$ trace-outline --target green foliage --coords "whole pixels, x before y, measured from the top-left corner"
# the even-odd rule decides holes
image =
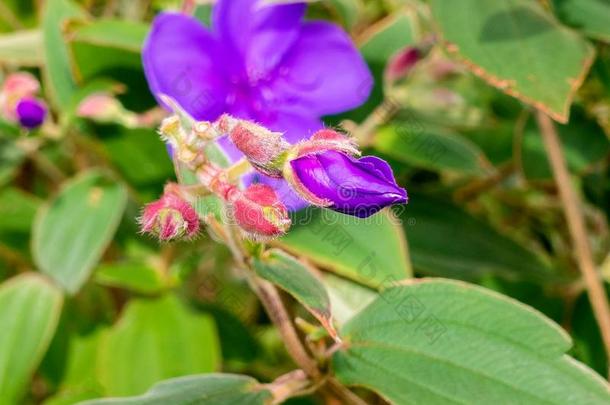
[[[329,325],[332,317],[329,297],[322,282],[305,266],[294,258],[280,250],[269,250],[262,259],[255,259],[254,264],[254,269],[259,276],[277,285],[289,293],[302,304],[325,325]]]
[[[218,367],[219,357],[219,346],[213,322],[208,316],[194,313],[187,308],[175,297],[169,295],[156,299],[137,299],[131,301],[117,324],[102,337],[98,361],[99,379],[107,395],[133,395],[142,393],[153,384],[161,380],[182,375],[216,371]]]
[[[61,292],[48,281],[38,275],[28,273],[9,280],[0,287],[0,330],[4,331],[0,335],[0,404],[14,404],[22,397],[28,386],[30,379],[47,349],[58,323],[62,304]]]
[[[83,402],[84,405],[125,404],[158,405],[170,403],[185,404],[234,405],[264,405],[271,395],[264,389],[252,378],[243,376],[226,374],[207,374],[205,375],[183,377],[165,381],[156,385],[144,395],[138,397],[109,399]]]
[[[39,211],[33,231],[32,249],[40,270],[52,277],[70,293],[75,293],[85,282],[111,240],[123,214],[127,197],[125,188],[121,185],[110,181],[97,171],[85,174],[65,185],[62,191],[50,204]]]
[[[281,246],[297,254],[305,255],[317,264],[341,275],[377,289],[385,283],[410,277],[411,271],[405,239],[395,219],[390,213],[384,213],[365,220],[317,209],[306,209],[296,215],[293,227],[288,235],[281,240]]]
[[[610,401],[610,394],[606,382],[594,373],[565,355],[571,343],[566,333],[539,313],[517,302],[477,287],[450,281],[426,280],[385,290],[378,299],[347,324],[340,332],[346,341],[346,349],[335,353],[333,367],[342,382],[371,388],[395,404],[491,403],[508,400],[517,403],[534,403],[567,404],[574,403],[603,404]]]
[[[441,0],[432,0],[432,7],[434,16],[440,27],[449,51],[462,57],[472,71],[492,85],[544,111],[559,121],[567,123],[571,101],[576,90],[582,82],[594,58],[594,49],[577,34],[559,24],[543,10],[538,3],[525,0],[514,1],[502,0],[470,0],[462,2],[449,2]],[[561,49],[561,52],[548,52],[547,49]]]

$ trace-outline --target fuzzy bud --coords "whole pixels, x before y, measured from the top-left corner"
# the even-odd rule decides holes
[[[281,164],[279,161],[282,155],[290,146],[283,138],[283,133],[273,132],[261,126],[251,122],[241,120],[234,125],[225,125],[221,124],[221,128],[229,129],[229,138],[255,168],[266,175],[277,178],[281,177]]]
[[[406,47],[398,52],[390,59],[385,72],[385,76],[388,82],[392,83],[404,78],[409,75],[422,56],[420,49],[413,47]]]
[[[171,193],[166,193],[157,201],[146,205],[140,218],[141,232],[148,233],[157,237],[162,241],[169,241],[183,238],[188,239],[193,237],[199,232],[199,221],[198,214],[189,203],[176,195]]]
[[[135,127],[137,124],[137,116],[126,110],[120,102],[114,97],[107,93],[102,92],[92,94],[85,98],[78,106],[76,114],[82,118],[87,118],[100,123],[107,123],[118,122],[123,124],[128,127]]]
[[[234,193],[230,198],[230,205],[232,217],[249,238],[256,240],[261,240],[272,239],[281,236],[286,233],[290,226],[291,222],[285,205],[281,202],[274,189],[267,185],[259,184],[255,184],[248,187],[245,191]]]
[[[25,72],[17,72],[7,76],[2,86],[0,94],[0,106],[2,111],[2,115],[7,119],[11,121],[18,121],[19,118],[17,114],[16,108],[20,101],[25,98],[32,98],[40,91],[40,85],[36,77],[29,73]]]

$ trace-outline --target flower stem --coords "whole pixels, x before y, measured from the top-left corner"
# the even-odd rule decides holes
[[[600,329],[608,361],[610,358],[610,308],[601,276],[597,272],[588,238],[582,210],[582,202],[572,186],[570,180],[570,175],[561,148],[561,144],[555,127],[550,117],[541,112],[537,112],[537,120],[551,165],[555,181],[558,188],[568,226],[573,242],[577,260],[586,286],[594,314]]]
[[[229,182],[233,184],[237,182],[241,176],[252,170],[252,166],[247,159],[243,158],[238,161],[231,166],[226,169],[227,178]]]

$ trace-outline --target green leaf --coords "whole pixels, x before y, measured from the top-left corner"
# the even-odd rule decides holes
[[[328,292],[332,308],[333,317],[339,325],[343,325],[361,311],[378,296],[377,292],[366,287],[364,287],[352,281],[338,277],[330,273],[326,273],[323,277],[324,284]]]
[[[416,24],[413,15],[408,12],[398,12],[390,15],[380,22],[370,27],[363,35],[363,40],[359,47],[362,54],[368,63],[383,68],[392,56],[407,46],[416,44],[418,40],[418,35],[415,28]]]
[[[68,50],[67,46],[62,35],[63,30],[66,26],[69,19],[78,18],[84,18],[85,14],[81,8],[70,0],[47,0],[43,10],[42,25],[45,63],[43,72],[47,90],[52,101],[56,106],[64,108],[68,107],[72,96],[76,88],[76,84],[72,74]]]
[[[573,31],[561,25],[535,1],[523,0],[474,0],[454,1],[432,0],[432,10],[450,52],[457,55],[472,71],[490,84],[546,113],[561,123],[568,122],[569,110],[574,94],[582,83],[594,59],[594,48]],[[552,48],[562,52],[549,52]]]
[[[469,280],[476,280],[485,275],[490,274],[509,280],[548,281],[551,276],[549,265],[536,255],[509,238],[499,233],[487,224],[472,217],[454,205],[422,194],[412,196],[408,206],[401,218],[408,238],[411,256],[416,270],[425,274]]]
[[[444,130],[424,128],[420,130],[404,125],[398,124],[395,126],[383,128],[376,134],[374,147],[379,151],[401,161],[417,167],[440,171],[445,170],[475,175],[489,174],[491,170],[491,165],[481,150],[473,143],[459,134]]]
[[[130,301],[121,318],[103,339],[99,355],[99,380],[109,395],[135,395],[140,394],[157,382],[169,378],[190,374],[215,371],[218,367],[220,349],[213,321],[208,316],[195,313],[187,308],[174,296],[168,295],[157,299],[137,299]]]
[[[51,203],[44,206],[39,210],[33,229],[33,255],[40,270],[53,278],[69,293],[76,293],[87,279],[91,271],[96,265],[115,233],[123,214],[127,200],[127,193],[124,186],[110,181],[100,173],[93,170],[68,182],[59,194]]]
[[[45,401],[43,405],[67,405],[88,399],[92,399],[103,395],[103,391],[97,379],[96,372],[97,353],[103,330],[99,329],[87,335],[76,335],[71,338],[69,344],[67,351],[67,359],[65,367],[65,371],[57,394]]]
[[[553,0],[555,10],[560,19],[570,25],[580,29],[587,35],[592,38],[607,42],[610,42],[610,7],[610,3],[606,0]]]
[[[40,203],[38,199],[16,188],[11,187],[0,191],[0,233],[7,232],[29,233],[35,215]]]
[[[43,63],[42,51],[43,47],[43,39],[40,30],[29,30],[25,31],[17,31],[12,33],[0,35],[0,63],[20,66],[41,66]]]
[[[95,281],[103,285],[128,289],[137,292],[147,294],[159,292],[168,287],[168,283],[159,272],[152,268],[143,264],[133,263],[126,263],[122,264],[108,264],[100,266],[95,273]]]
[[[278,249],[273,249],[266,252],[263,258],[254,260],[253,265],[257,275],[277,285],[291,295],[311,312],[329,331],[333,335],[335,335],[335,331],[332,325],[332,316],[329,296],[323,284],[305,265],[286,253]]]
[[[394,404],[490,404],[494,403],[605,404],[610,403],[610,390],[608,384],[592,371],[564,354],[571,346],[570,337],[557,325],[535,310],[516,301],[476,286],[448,280],[416,280],[411,284],[388,289],[373,303],[348,323],[341,332],[347,344],[345,349],[338,351],[333,357],[333,367],[338,378],[344,384],[365,386],[376,391]]]
[[[318,208],[309,208],[298,213],[293,220],[294,227],[279,243],[282,247],[298,256],[304,256],[320,266],[366,285],[377,288],[385,283],[412,277],[406,241],[402,229],[388,210],[366,219],[361,219]]]
[[[39,275],[28,273],[14,278],[0,285],[0,352],[0,401],[4,404],[14,404],[19,403],[27,388],[34,372],[46,351],[55,332],[59,319],[62,303],[61,292],[50,283]]]
[[[149,28],[146,24],[129,21],[111,20],[102,20],[90,23],[72,25],[66,34],[79,78],[87,80],[95,76],[112,70],[128,68],[140,71],[141,67],[140,51]]]
[[[231,405],[266,405],[272,394],[251,377],[237,375],[212,373],[212,374],[187,376],[164,381],[156,385],[145,394],[137,397],[104,399],[84,402],[80,405],[103,405],[107,404],[118,405],[149,405],[182,404]]]

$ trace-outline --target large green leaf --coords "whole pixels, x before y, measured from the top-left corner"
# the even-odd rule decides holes
[[[43,11],[42,24],[45,62],[43,71],[47,90],[50,98],[57,107],[68,107],[72,96],[76,88],[76,84],[72,75],[67,45],[64,40],[62,33],[69,19],[76,18],[83,18],[85,15],[81,8],[70,0],[47,0]]]
[[[58,323],[62,304],[62,295],[58,289],[39,275],[28,273],[9,280],[0,286],[0,404],[17,404],[20,400],[29,384],[30,379],[46,351],[53,336]]]
[[[467,0],[459,1],[432,0],[432,10],[450,52],[458,55],[473,72],[491,84],[552,116],[556,120],[564,123],[568,121],[569,109],[574,93],[580,86],[594,59],[594,50],[585,40],[572,30],[561,25],[535,1],[525,0]]]
[[[35,260],[41,271],[52,277],[70,293],[75,293],[87,279],[91,271],[102,255],[108,243],[112,240],[126,206],[127,196],[125,187],[109,180],[99,172],[89,172],[69,182],[52,202],[40,209],[33,230],[33,252]]]
[[[323,277],[324,284],[328,292],[331,301],[333,317],[337,324],[341,325],[347,322],[375,299],[379,295],[376,291],[360,285],[350,280],[339,277],[329,273],[325,273]]]
[[[42,47],[43,39],[40,30],[29,30],[25,31],[19,31],[7,34],[0,35],[0,63],[22,66],[41,66],[43,61],[42,53],[43,45]]]
[[[395,126],[387,127],[377,132],[375,139],[375,148],[389,156],[414,166],[434,170],[449,170],[467,174],[482,175],[490,172],[491,166],[482,151],[473,143],[459,134],[443,130],[431,130],[425,129],[420,131],[413,129],[409,129],[407,125],[398,124]]]
[[[603,41],[610,42],[610,2],[607,0],[553,0],[556,12],[560,18],[568,24],[581,29],[584,33],[592,38],[598,39]]]
[[[536,311],[516,301],[476,286],[454,281],[430,280],[419,280],[407,285],[388,289],[373,303],[348,323],[341,332],[347,346],[334,355],[333,368],[340,381],[349,385],[361,385],[375,390],[394,404],[482,404],[505,403],[538,404],[610,404],[610,390],[607,383],[592,371],[565,354],[571,345],[569,336],[558,326]]]
[[[329,296],[322,282],[303,264],[296,259],[284,252],[278,249],[273,249],[265,253],[261,259],[255,259],[253,265],[256,272],[259,276],[277,285],[290,294],[298,301],[302,304],[326,327],[334,334],[334,329],[332,326],[332,316]]]
[[[536,255],[509,238],[501,234],[483,222],[472,217],[453,204],[423,195],[419,194],[412,196],[402,218],[409,241],[410,252],[415,269],[420,272],[431,275],[463,279],[480,279],[483,275],[491,274],[509,280],[524,279],[538,281],[547,280],[551,274],[549,266]]]
[[[164,379],[196,373],[211,372],[218,368],[220,353],[219,345],[214,324],[210,317],[190,311],[173,294],[156,299],[137,299],[130,301],[121,318],[108,334],[103,338],[100,350],[98,368],[100,381],[108,395],[134,395],[141,394],[155,383]]]
[[[164,381],[156,385],[144,395],[128,398],[112,398],[84,402],[80,405],[163,405],[167,404],[220,405],[266,405],[271,397],[271,393],[251,377],[237,375],[212,373],[212,374],[187,376]]]
[[[366,219],[360,219],[331,211],[314,208],[309,208],[298,213],[293,222],[294,226],[286,236],[279,241],[280,245],[295,254],[304,256],[325,268],[369,286],[377,288],[384,284],[411,277],[411,270],[406,242],[403,232],[396,220],[389,212],[383,212]]]

